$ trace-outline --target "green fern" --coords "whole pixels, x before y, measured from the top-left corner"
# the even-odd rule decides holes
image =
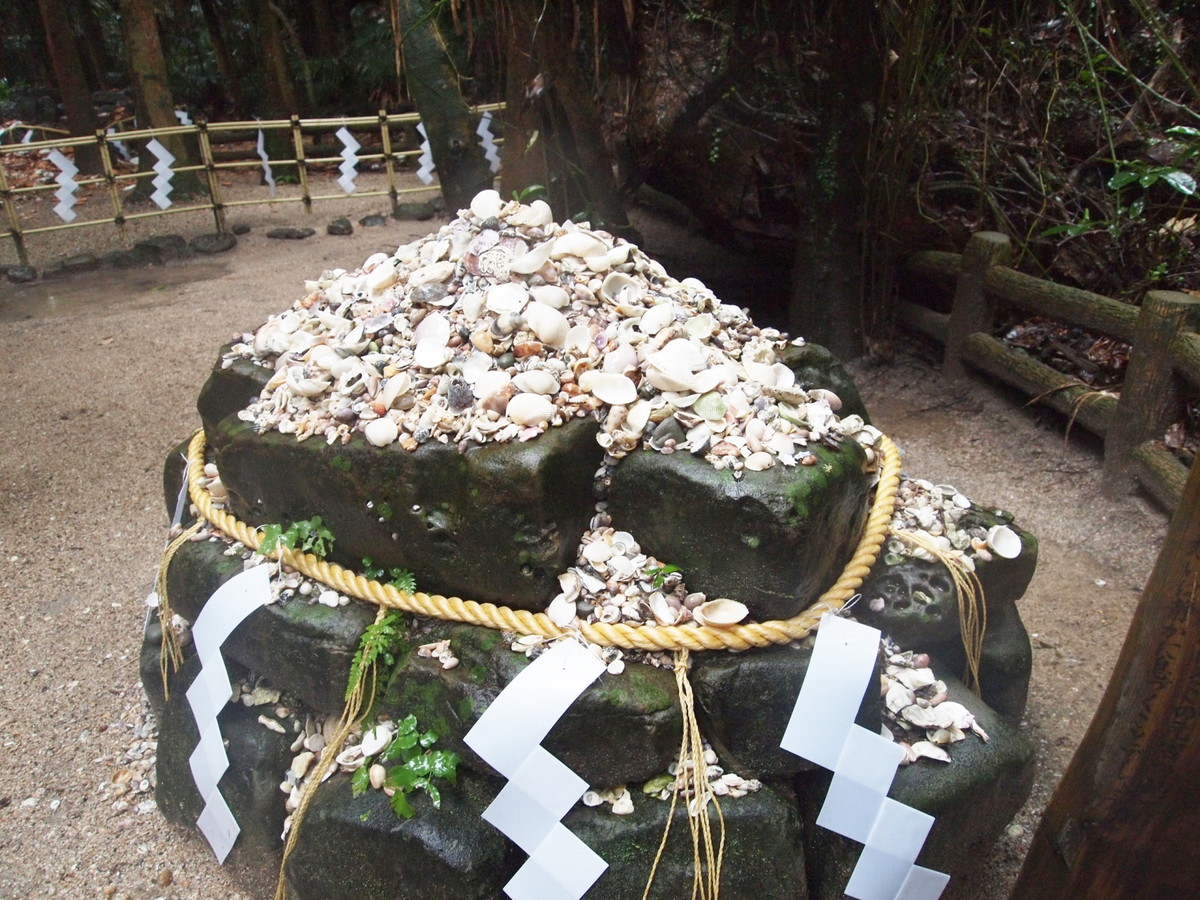
[[[359,646],[352,659],[345,698],[349,700],[360,680],[367,672],[381,660],[387,667],[395,664],[395,653],[402,642],[402,614],[398,610],[389,613],[380,620],[368,626],[360,640]]]

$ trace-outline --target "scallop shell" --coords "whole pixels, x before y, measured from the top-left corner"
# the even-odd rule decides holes
[[[371,293],[378,293],[395,284],[398,279],[398,273],[393,263],[389,260],[385,260],[369,272],[363,280],[364,287]]]
[[[391,419],[385,416],[369,421],[364,429],[364,437],[368,442],[377,447],[384,447],[394,442],[399,437],[399,430],[397,424]]]
[[[648,335],[653,335],[674,321],[676,308],[673,303],[665,302],[653,306],[641,316],[638,325],[641,331]]]
[[[635,304],[641,299],[642,289],[640,284],[628,275],[620,272],[612,272],[603,281],[600,290],[601,297],[614,305],[623,306],[630,306]]]
[[[605,403],[612,404],[628,404],[634,402],[637,398],[637,388],[631,379],[621,374],[589,370],[581,375],[579,379],[579,386]]]
[[[554,403],[542,395],[526,392],[517,394],[508,402],[505,413],[506,417],[516,424],[524,426],[534,426],[546,423],[554,414],[556,410]]]
[[[726,598],[717,598],[699,605],[693,612],[694,619],[698,624],[714,627],[729,627],[745,619],[749,613],[748,606],[738,601]]]
[[[567,598],[564,594],[559,594],[551,601],[546,610],[547,615],[555,625],[561,628],[570,625],[574,620],[577,614],[577,609],[575,601]]]
[[[988,530],[987,537],[987,543],[996,555],[1010,560],[1019,556],[1022,550],[1022,543],[1018,534],[1006,525],[997,525]]]
[[[512,378],[513,383],[520,391],[543,395],[548,395],[556,393],[560,386],[558,379],[550,372],[544,369],[532,369],[518,374]]]
[[[495,314],[512,313],[519,313],[529,301],[529,291],[524,285],[511,282],[492,286],[487,289],[485,304],[487,309]]]
[[[561,235],[554,240],[550,256],[555,259],[560,259],[566,256],[573,256],[583,258],[604,254],[609,250],[608,246],[598,238],[589,233],[581,231],[574,231]]]
[[[570,304],[570,296],[566,290],[556,285],[540,285],[530,289],[531,297],[536,301],[556,309],[562,309]]]
[[[538,271],[549,261],[554,241],[544,241],[526,252],[512,261],[509,266],[509,272],[520,274],[532,274]]]
[[[522,205],[507,217],[508,224],[515,226],[523,226],[527,227],[542,226],[549,224],[553,221],[553,215],[551,207],[545,201],[538,199],[527,206]]]
[[[503,201],[496,190],[489,189],[480,192],[473,198],[470,204],[470,211],[480,219],[485,219],[498,216],[503,205]]]
[[[360,746],[363,756],[372,756],[380,752],[389,745],[395,734],[395,728],[389,723],[382,723],[364,733]]]
[[[566,317],[556,309],[541,303],[534,303],[527,306],[524,313],[526,324],[543,344],[556,348],[561,348],[565,342],[570,326]]]

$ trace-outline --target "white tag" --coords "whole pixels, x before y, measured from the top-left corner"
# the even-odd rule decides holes
[[[339,184],[348,195],[356,190],[355,180],[357,175],[356,164],[358,159],[357,152],[362,146],[343,125],[335,134],[344,146],[340,154],[344,162],[338,167],[341,174],[338,180]]]
[[[150,168],[158,174],[152,181],[156,190],[150,195],[150,199],[161,209],[166,209],[171,205],[170,194],[172,190],[171,181],[173,177],[173,172],[170,167],[176,158],[156,138],[152,138],[146,145],[146,149],[156,157],[156,163]]]

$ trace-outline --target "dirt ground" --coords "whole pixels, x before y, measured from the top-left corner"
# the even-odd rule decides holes
[[[159,472],[166,452],[199,425],[193,403],[222,343],[234,332],[253,327],[300,296],[303,279],[332,267],[354,268],[367,256],[426,233],[431,223],[393,222],[339,238],[323,233],[329,217],[385,211],[387,198],[366,198],[321,208],[308,218],[301,207],[243,207],[232,218],[253,228],[230,253],[161,267],[89,274],[39,285],[0,287],[0,414],[0,697],[0,897],[113,897],[131,900],[258,897],[217,862],[198,833],[167,825],[137,781],[123,785],[131,751],[146,736],[137,664],[146,597],[166,531]],[[954,879],[945,897],[996,900],[1007,896],[1043,807],[1091,719],[1165,530],[1166,515],[1139,496],[1110,501],[1101,494],[1100,446],[1078,430],[1064,443],[1065,422],[977,381],[949,384],[918,348],[901,347],[888,365],[853,367],[875,422],[903,448],[908,473],[956,486],[975,500],[1014,511],[1019,524],[1042,539],[1038,573],[1020,608],[1035,644],[1033,683],[1024,729],[1039,748],[1038,776],[1033,795],[976,874]],[[111,233],[79,228],[52,246],[57,256],[115,245]],[[311,225],[319,234],[305,241],[271,241],[264,232],[275,224]],[[165,225],[190,237],[212,229],[205,217],[187,214]]]

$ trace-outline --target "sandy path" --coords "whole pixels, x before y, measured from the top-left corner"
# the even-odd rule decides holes
[[[141,792],[114,796],[142,715],[137,666],[143,606],[166,530],[159,475],[166,451],[197,426],[193,403],[220,345],[232,332],[253,327],[300,295],[302,279],[334,266],[352,268],[377,249],[387,250],[430,229],[423,223],[392,223],[339,238],[323,234],[325,219],[344,210],[307,218],[298,210],[240,217],[258,226],[231,253],[196,263],[114,275],[90,275],[46,288],[0,288],[0,422],[0,716],[0,897],[222,898],[255,896],[217,865],[199,835],[167,825]],[[1008,508],[1043,541],[1040,570],[1021,608],[1035,640],[1034,694],[1027,724],[1042,753],[1038,787],[1012,834],[1001,841],[981,879],[953,885],[954,897],[1002,898],[1027,844],[1032,825],[1091,717],[1165,526],[1165,516],[1137,498],[1113,504],[1101,498],[1098,454],[1085,440],[1063,447],[1060,420],[1031,413],[982,386],[948,387],[933,368],[912,359],[886,369],[858,369],[861,387],[878,423],[902,445],[911,473],[955,484],[973,498]],[[261,226],[287,219],[322,232],[305,242],[268,241]]]

